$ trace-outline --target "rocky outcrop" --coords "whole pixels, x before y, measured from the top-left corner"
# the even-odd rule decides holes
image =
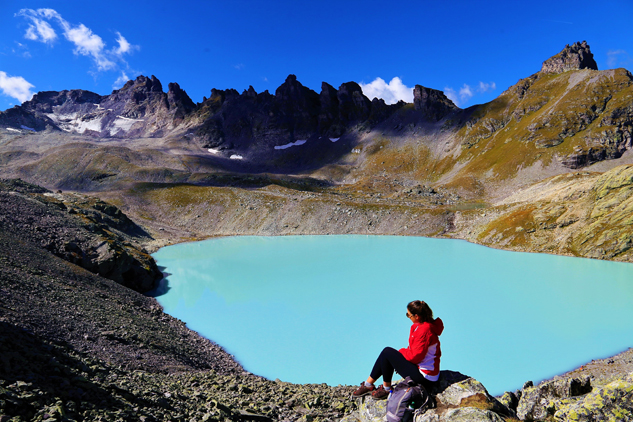
[[[552,404],[552,410],[557,421],[568,421],[572,422],[591,421],[601,422],[612,421],[628,421],[633,420],[633,372],[599,388],[596,388],[588,394],[578,398],[565,399],[557,401]]]
[[[435,398],[435,405],[415,415],[415,422],[474,421],[483,421],[502,422],[504,417],[514,416],[514,412],[506,407],[497,399],[489,395],[484,386],[476,380],[454,371],[441,371],[439,380],[436,389],[430,392]],[[386,413],[386,401],[377,401],[369,396],[358,399],[358,410],[342,419],[343,422],[375,422],[382,421]]]
[[[439,387],[431,393],[435,396],[436,406],[417,413],[414,422],[429,422],[486,421],[501,422],[507,420],[538,421],[546,420],[569,421],[592,421],[631,420],[633,416],[633,373],[621,377],[601,387],[592,388],[589,378],[558,378],[533,386],[530,381],[520,390],[515,393],[505,393],[500,399],[490,396],[482,384],[472,378],[450,371],[441,371]],[[341,420],[347,422],[382,422],[386,413],[386,400],[378,401],[369,396],[358,400],[358,409]]]
[[[541,73],[548,74],[557,74],[572,70],[590,69],[599,70],[590,50],[590,48],[586,41],[581,42],[583,43],[577,42],[571,45],[567,45],[561,52],[545,61],[542,66]]]
[[[420,112],[428,119],[432,121],[438,121],[440,120],[451,112],[458,109],[458,108],[442,91],[436,90],[419,85],[415,85],[413,93],[414,93],[414,109]]]
[[[185,91],[181,89],[178,83],[169,83],[168,86],[167,100],[168,100],[169,109],[174,111],[174,117],[179,118],[183,118],[191,112],[196,109],[196,105],[190,98]]]
[[[585,145],[576,147],[574,152],[561,160],[562,164],[573,169],[582,168],[601,161],[620,158],[626,151],[632,148],[633,144],[633,106],[629,104],[624,104],[620,107],[615,107],[602,115],[598,125],[602,129],[598,132],[585,137]],[[629,81],[633,81],[633,76],[626,70]],[[591,120],[597,119],[600,117],[596,112]],[[630,84],[627,86],[622,86],[622,89],[626,89]],[[603,109],[597,109],[598,112],[603,111]]]
[[[0,179],[0,229],[26,241],[38,244],[53,254],[67,261],[140,292],[146,292],[154,288],[162,276],[152,257],[139,247],[131,243],[150,239],[149,235],[125,216],[118,208],[97,199],[73,195],[56,194],[45,189],[17,180]]]
[[[360,86],[354,82],[342,83],[337,92],[337,96],[339,104],[339,117],[342,122],[347,123],[354,123],[361,122],[367,119],[371,111],[371,101],[364,95]]]
[[[566,378],[543,382],[536,386],[527,386],[522,389],[516,411],[517,417],[522,420],[542,420],[549,416],[553,413],[552,401],[571,398],[589,393],[592,389],[589,378],[580,379],[578,378]]]

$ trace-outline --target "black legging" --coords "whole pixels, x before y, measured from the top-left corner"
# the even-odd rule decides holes
[[[371,372],[370,377],[376,380],[382,376],[384,382],[390,383],[395,369],[398,374],[404,378],[408,376],[415,382],[422,385],[429,391],[436,383],[427,379],[422,374],[417,365],[408,361],[398,350],[386,346],[380,354]]]

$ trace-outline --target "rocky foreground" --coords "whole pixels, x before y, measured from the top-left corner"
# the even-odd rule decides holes
[[[361,421],[378,420],[384,415],[384,402],[350,399],[351,386],[303,385],[267,380],[244,371],[222,348],[188,329],[183,322],[163,313],[156,300],[131,289],[144,290],[149,286],[133,283],[121,276],[121,268],[144,271],[150,279],[155,270],[150,259],[133,261],[130,256],[147,256],[136,242],[149,235],[109,204],[83,196],[57,193],[14,179],[0,181],[0,335],[0,421],[94,421],[139,420],[143,421],[332,420]],[[456,372],[444,371],[436,394],[438,407],[418,416],[418,421],[489,420],[633,420],[633,374],[633,350],[605,361],[595,361],[559,378],[493,398],[478,381]],[[97,254],[104,241],[115,254]]]
[[[124,285],[129,282],[124,277],[117,282],[98,273],[103,268],[115,269],[106,274],[118,279],[119,267],[128,268],[133,238],[125,236],[105,219],[98,224],[83,218],[108,204],[85,197],[56,195],[44,189],[18,181],[5,181],[0,183],[0,319],[0,420],[47,421],[60,420],[148,420],[296,420],[306,415],[310,418],[337,419],[356,407],[349,399],[350,387],[305,386],[267,380],[244,371],[238,363],[220,347],[187,328],[183,322],[163,313],[157,302]],[[98,261],[99,254],[92,254],[90,244],[99,243],[104,232],[108,237],[106,243],[117,253],[108,266],[86,265],[89,256]],[[76,255],[60,253],[67,244],[73,244]],[[128,232],[135,233],[140,229],[129,223]],[[156,267],[153,263],[144,270],[151,275]],[[145,285],[131,285],[137,289],[147,289]],[[115,207],[112,213],[124,218]]]

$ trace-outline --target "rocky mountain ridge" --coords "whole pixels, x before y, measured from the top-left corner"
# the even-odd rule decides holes
[[[339,163],[367,134],[389,131],[392,137],[408,138],[417,131],[406,130],[406,126],[431,128],[438,123],[445,133],[460,140],[434,159],[443,163],[440,171],[449,173],[459,166],[459,162],[471,162],[460,173],[473,173],[473,168],[487,165],[485,157],[473,157],[472,148],[482,141],[489,145],[495,137],[517,139],[520,151],[511,161],[523,160],[523,167],[539,160],[548,165],[552,157],[569,169],[585,167],[597,162],[618,158],[631,148],[633,110],[630,103],[632,75],[624,69],[599,72],[589,47],[585,41],[564,48],[560,53],[545,61],[540,72],[521,80],[490,103],[461,110],[440,91],[415,85],[413,108],[402,102],[390,106],[375,98],[370,101],[355,82],[344,83],[337,89],[324,82],[319,94],[305,87],[292,74],[272,95],[266,91],[258,93],[251,87],[240,94],[235,89],[211,90],[211,96],[196,105],[176,83],[170,83],[166,94],[158,78],[142,76],[105,96],[82,90],[37,93],[30,101],[0,113],[0,127],[17,131],[58,131],[98,139],[166,138],[181,144],[193,143],[226,166],[244,171],[295,172]],[[445,159],[458,154],[457,162]],[[515,144],[506,147],[500,146],[494,150],[507,149]],[[422,138],[426,145],[432,140]],[[553,149],[544,153],[538,150]]]
[[[416,85],[413,103],[388,106],[378,100],[368,101],[356,83],[345,83],[338,90],[324,82],[320,95],[301,85],[292,74],[273,94],[217,89],[200,104],[194,104],[175,83],[166,94],[157,78],[140,77],[104,98],[83,90],[39,94],[31,101],[0,114],[0,175],[19,178],[53,189],[91,192],[120,206],[124,212],[149,229],[160,244],[218,235],[347,233],[452,236],[496,247],[630,261],[625,222],[615,213],[593,211],[593,188],[581,189],[585,185],[597,186],[600,172],[607,178],[620,166],[633,164],[633,76],[625,69],[596,71],[587,43],[575,43],[545,62],[541,71],[523,79],[489,103],[459,110],[442,92]],[[58,131],[49,115],[73,117],[73,125],[84,128],[101,118],[101,132]],[[49,123],[49,129],[34,131],[20,128],[19,115]],[[567,194],[550,192],[551,185],[575,191],[572,201],[565,200]],[[607,233],[617,233],[618,242],[600,240]],[[116,125],[122,138],[107,135]],[[537,196],[546,202],[533,204]],[[509,205],[511,197],[522,199]],[[542,210],[552,208],[551,217]]]

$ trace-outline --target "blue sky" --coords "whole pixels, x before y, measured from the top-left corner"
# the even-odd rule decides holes
[[[366,94],[382,96],[390,103],[402,98],[410,101],[412,86],[419,84],[444,91],[462,107],[490,101],[519,80],[538,71],[543,61],[573,42],[587,40],[600,69],[623,67],[633,70],[633,38],[630,27],[633,16],[633,0],[577,1],[534,0],[529,2],[488,1],[263,1],[255,0],[167,2],[163,1],[121,1],[93,2],[69,0],[31,1],[2,0],[0,7],[0,111],[19,104],[37,91],[83,89],[105,95],[140,74],[159,77],[166,91],[168,82],[178,82],[196,103],[209,96],[211,88],[245,90],[251,85],[259,92],[269,90],[272,94],[290,73],[295,74],[301,83],[319,93],[323,80],[336,87],[349,80],[362,83]]]

